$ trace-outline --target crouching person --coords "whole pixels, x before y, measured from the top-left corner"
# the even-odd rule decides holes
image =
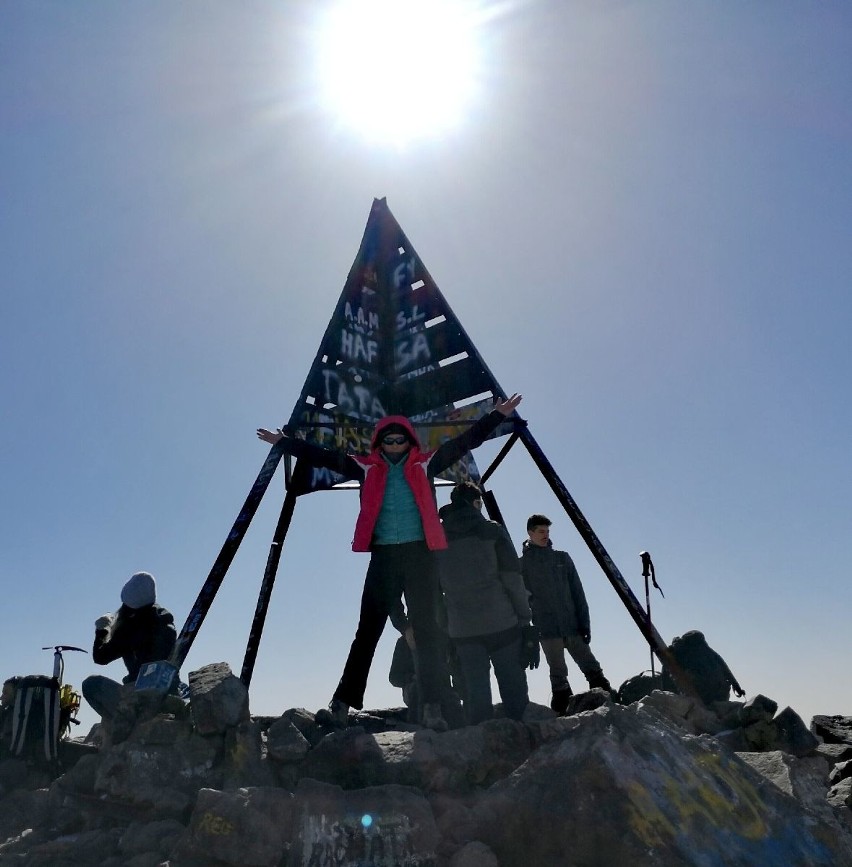
[[[453,489],[450,503],[439,510],[449,547],[437,554],[440,580],[446,604],[448,632],[456,650],[465,685],[464,705],[468,724],[474,725],[493,716],[490,670],[493,666],[506,717],[520,720],[528,703],[528,690],[525,669],[538,666],[538,637],[531,635],[531,613],[514,546],[504,527],[481,516],[482,493],[474,482],[462,482]]]
[[[731,688],[739,698],[746,694],[723,658],[714,649],[709,646],[703,633],[697,630],[691,630],[674,639],[668,649],[677,663],[691,679],[694,687],[703,702],[708,705],[718,701],[729,701]],[[674,692],[681,691],[668,669],[664,667],[662,673],[662,688]]]
[[[121,658],[128,670],[122,684],[134,684],[142,666],[148,663],[167,659],[174,648],[177,636],[173,616],[169,611],[156,603],[156,581],[148,572],[137,572],[127,581],[121,592],[121,606],[117,612],[99,617],[95,624],[95,636],[92,653],[95,664],[106,665]],[[106,723],[113,723],[127,691],[123,685],[105,676],[93,675],[82,681],[82,692],[85,699]],[[113,737],[115,743],[121,738]]]

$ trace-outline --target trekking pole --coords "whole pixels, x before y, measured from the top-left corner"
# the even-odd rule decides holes
[[[649,625],[652,623],[649,584],[649,576],[653,584],[660,592],[663,597],[665,596],[656,581],[654,567],[650,555],[647,551],[641,551],[640,556],[643,569],[642,574],[644,579],[647,617]],[[652,677],[655,676],[655,670],[654,653],[652,648],[650,655]]]
[[[249,688],[275,580],[285,539],[294,513],[299,485],[305,481],[308,474],[309,465],[304,461],[297,459],[273,536],[262,581],[255,613],[252,623],[244,657],[240,678],[245,687]]]

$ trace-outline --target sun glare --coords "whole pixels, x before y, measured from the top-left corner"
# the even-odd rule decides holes
[[[320,28],[318,58],[323,104],[334,117],[369,140],[399,145],[421,138],[439,137],[462,121],[476,91],[480,60],[476,34],[475,3],[471,0],[338,0],[327,12]]]

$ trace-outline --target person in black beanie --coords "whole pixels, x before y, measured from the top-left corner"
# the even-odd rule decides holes
[[[121,606],[117,612],[104,615],[96,620],[92,657],[96,664],[105,665],[122,658],[127,670],[123,684],[134,683],[143,664],[167,659],[174,648],[177,636],[173,615],[167,610],[156,603],[156,581],[149,572],[136,572],[125,584],[121,592]],[[103,719],[109,719],[116,713],[123,692],[122,684],[101,675],[92,675],[82,682],[83,697]]]

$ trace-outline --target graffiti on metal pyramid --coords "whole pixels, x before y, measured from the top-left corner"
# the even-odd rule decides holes
[[[382,198],[373,201],[362,242],[287,426],[293,434],[325,447],[367,454],[371,431],[376,422],[387,415],[404,415],[412,421],[424,448],[434,448],[491,409],[495,397],[504,394]],[[334,472],[316,467],[299,486],[298,494],[327,488],[343,481]],[[441,476],[450,481],[480,477],[471,454]],[[498,426],[492,438],[512,432],[512,424]]]

